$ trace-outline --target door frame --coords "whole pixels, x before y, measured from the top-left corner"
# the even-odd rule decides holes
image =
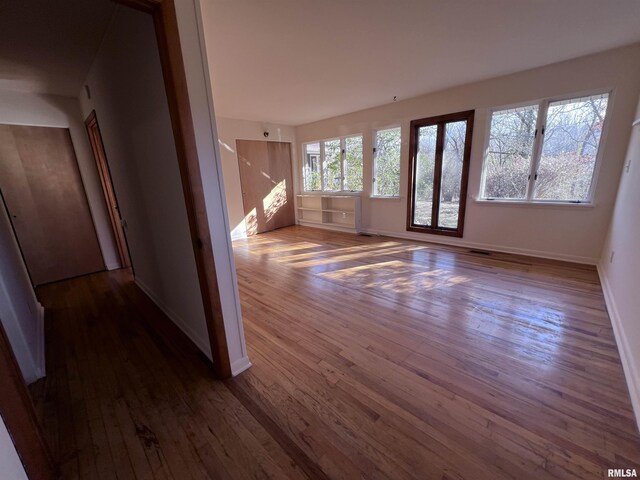
[[[190,231],[212,355],[214,372],[217,378],[222,379],[230,378],[232,374],[227,343],[209,223],[197,149],[177,20],[175,0],[112,0],[117,3],[151,14],[153,18],[175,144]]]
[[[101,133],[95,110],[93,110],[85,120],[86,129],[93,153],[110,219],[115,240],[120,260],[120,268],[127,268],[131,267],[130,255],[126,238],[121,221],[118,203],[113,186],[111,174],[107,160]]]
[[[456,113],[434,116],[411,121],[410,126],[410,143],[406,226],[407,231],[458,237],[463,237],[467,197],[472,139],[474,125],[475,109]],[[460,200],[458,212],[458,223],[456,228],[438,227],[439,202],[441,187],[445,129],[445,124],[458,121],[466,121],[465,143],[463,155],[463,163],[461,175],[461,181]],[[437,133],[433,187],[432,220],[433,226],[422,226],[414,223],[414,216],[416,205],[415,197],[417,178],[416,167],[419,137],[419,129],[428,126],[437,126]]]
[[[196,265],[213,359],[213,369],[216,377],[222,379],[231,378],[231,369],[219,290],[199,161],[180,40],[174,0],[112,0],[117,3],[151,14],[153,18],[175,144]],[[0,323],[0,381],[2,388],[0,398],[0,412],[29,478],[33,480],[52,480],[58,477],[56,468],[36,417],[32,401],[10,345]]]
[[[226,379],[232,376],[213,251],[195,136],[179,34],[174,0],[112,0],[117,3],[151,14],[153,18],[179,167],[193,248],[212,355],[214,375],[220,379]],[[57,471],[37,420],[32,402],[10,345],[0,324],[0,384],[2,388],[0,398],[0,411],[30,480],[52,480],[57,478]]]
[[[3,326],[0,321],[0,392],[0,414],[11,437],[29,480],[53,480],[59,475],[36,415],[32,401],[25,382]]]

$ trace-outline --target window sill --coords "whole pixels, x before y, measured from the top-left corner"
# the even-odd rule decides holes
[[[304,191],[298,195],[309,196],[362,196],[362,191],[355,192],[357,191]]]
[[[491,200],[475,198],[474,199],[475,204],[488,205],[513,206],[522,207],[545,208],[594,208],[596,204],[589,202],[582,202],[578,203],[568,202],[538,201],[528,201],[506,200]]]
[[[390,196],[374,195],[370,195],[369,198],[372,199],[390,200],[394,201],[398,201],[402,200],[403,197],[399,196]]]

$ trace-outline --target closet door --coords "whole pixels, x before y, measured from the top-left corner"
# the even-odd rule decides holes
[[[295,224],[291,161],[291,150],[290,143],[243,140],[237,140],[236,144],[238,157],[245,218],[248,236]]]
[[[75,154],[68,129],[58,128],[0,125],[0,184],[5,204],[33,284],[38,285],[103,270],[104,265],[76,160]]]

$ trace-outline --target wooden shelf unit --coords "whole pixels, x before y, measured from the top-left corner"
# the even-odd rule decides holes
[[[343,195],[303,194],[297,196],[297,202],[298,224],[314,226],[335,230],[346,231],[356,233],[360,233],[360,223],[361,213],[360,200],[360,196]]]

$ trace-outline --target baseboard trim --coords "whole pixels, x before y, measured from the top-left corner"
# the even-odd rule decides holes
[[[106,270],[110,271],[113,270],[120,269],[121,267],[120,263],[111,263],[105,265]]]
[[[231,370],[234,377],[238,375],[248,369],[252,366],[252,364],[247,356],[245,356],[235,361],[231,365]]]
[[[45,343],[45,309],[39,302],[37,305],[37,333],[38,343],[36,353],[35,365],[38,378],[43,378],[46,374],[46,366]]]
[[[616,342],[620,356],[633,410],[636,420],[637,427],[640,432],[640,373],[637,369],[633,360],[632,353],[633,351],[627,341],[623,326],[611,287],[607,277],[604,272],[605,270],[599,261],[597,268],[609,316],[613,329]]]
[[[595,258],[563,254],[527,249],[509,247],[505,246],[466,241],[455,238],[431,235],[426,239],[424,234],[408,232],[395,232],[368,228],[362,230],[362,233],[393,237],[422,242],[477,249],[505,253],[528,256],[539,258],[563,261],[574,263],[592,265],[597,265],[599,259]]]
[[[139,278],[135,278],[134,282],[153,302],[187,337],[193,344],[211,360],[212,358],[210,347],[208,343],[208,338],[204,341],[194,332],[182,318],[165,305],[153,291],[143,282]]]

